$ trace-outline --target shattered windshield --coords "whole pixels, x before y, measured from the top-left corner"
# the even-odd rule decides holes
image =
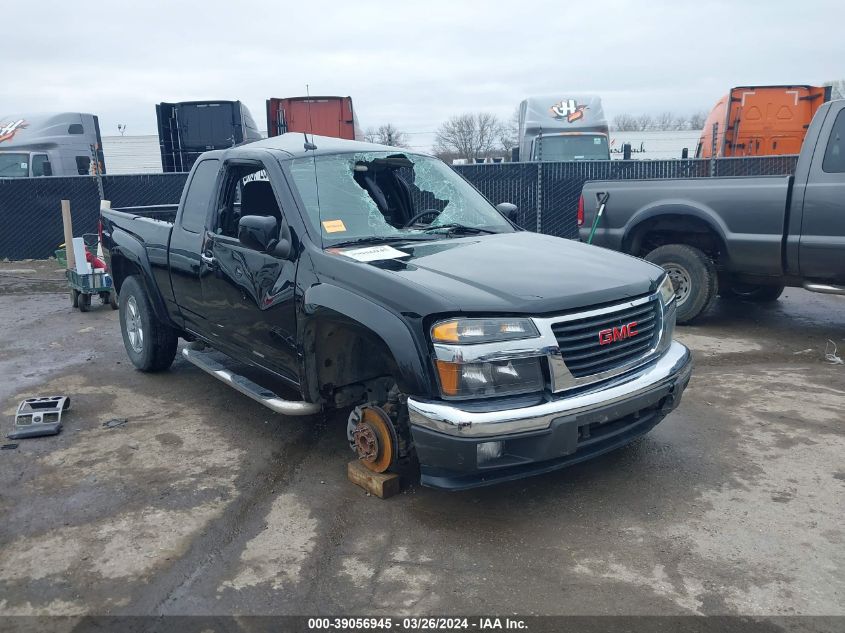
[[[312,225],[320,228],[324,242],[347,241],[365,238],[408,239],[432,238],[456,227],[481,232],[510,232],[514,230],[491,204],[455,172],[439,160],[425,156],[384,152],[360,152],[299,158],[291,161],[291,171],[295,185],[304,203]]]

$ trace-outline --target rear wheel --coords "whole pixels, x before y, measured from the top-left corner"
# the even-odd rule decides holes
[[[148,297],[140,282],[136,276],[130,276],[123,282],[119,297],[120,323],[125,348],[132,363],[141,371],[150,372],[160,371],[168,368],[174,360],[178,342],[178,337],[173,329],[158,319],[153,310]]]
[[[773,302],[779,299],[785,288],[785,285],[759,285],[736,283],[732,283],[723,290],[721,294],[724,298],[745,300],[749,301],[762,303]]]
[[[79,291],[75,289],[70,289],[70,296],[71,304],[73,308],[78,308],[79,302],[79,295],[80,295]]]
[[[664,268],[671,280],[675,289],[677,306],[677,322],[681,324],[690,322],[707,310],[718,293],[718,279],[714,263],[708,256],[699,249],[685,244],[670,244],[656,248],[646,255],[645,259]]]

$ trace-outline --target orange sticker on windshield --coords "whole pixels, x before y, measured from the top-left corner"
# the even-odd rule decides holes
[[[342,220],[332,220],[322,221],[323,229],[328,233],[341,232],[345,232],[346,228]]]

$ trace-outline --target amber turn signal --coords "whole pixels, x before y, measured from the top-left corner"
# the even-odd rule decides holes
[[[437,360],[436,364],[440,380],[441,389],[443,394],[449,396],[454,396],[458,394],[460,371],[460,366],[456,363],[446,362],[448,361]]]
[[[432,336],[434,340],[446,342],[459,342],[458,327],[458,321],[455,320],[451,321],[447,321],[436,325],[432,330]]]

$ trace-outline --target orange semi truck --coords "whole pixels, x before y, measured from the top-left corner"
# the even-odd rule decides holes
[[[808,127],[817,109],[825,102],[830,100],[831,88],[805,85],[786,85],[782,86],[746,86],[733,88],[716,103],[705,123],[697,148],[696,157],[705,158],[718,157],[798,154]]]
[[[272,98],[267,100],[267,124],[268,136],[272,137],[289,132],[301,132],[350,140],[362,140],[363,135],[359,129],[351,97],[323,96],[308,97]]]

